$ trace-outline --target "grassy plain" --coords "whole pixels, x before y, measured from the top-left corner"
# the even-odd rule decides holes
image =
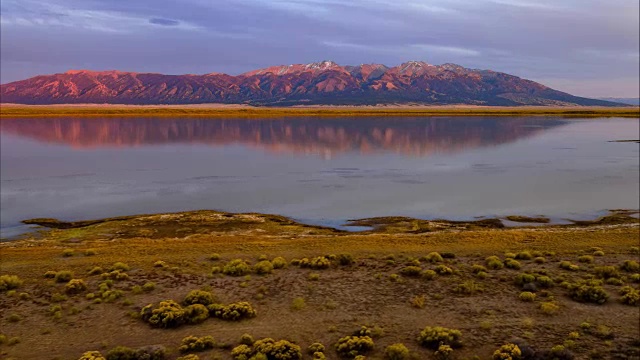
[[[257,107],[237,105],[206,104],[198,105],[107,105],[89,104],[67,105],[31,105],[1,104],[0,109],[0,117],[10,118],[17,117],[144,117],[169,117],[254,118],[315,116],[332,117],[391,116],[552,116],[575,117],[625,117],[636,118],[640,117],[640,108],[631,106],[615,108],[603,107],[495,107],[462,105],[456,106],[329,106],[285,107]]]
[[[460,223],[399,218],[382,218],[358,221],[353,224],[374,226],[369,232],[353,233],[300,224],[280,216],[201,211],[182,213],[124,217],[90,223],[61,223],[51,220],[34,221],[58,227],[0,245],[2,261],[0,275],[18,275],[19,281],[0,290],[0,356],[6,359],[78,359],[85,351],[96,350],[111,359],[120,359],[112,349],[118,345],[135,349],[156,344],[165,347],[166,359],[175,359],[188,353],[178,349],[186,336],[213,337],[204,350],[195,353],[201,359],[232,359],[232,351],[248,334],[256,340],[264,338],[285,339],[300,346],[303,359],[319,359],[306,352],[312,343],[323,343],[326,359],[355,358],[336,351],[335,344],[342,338],[363,331],[374,341],[373,349],[359,351],[369,359],[490,359],[501,345],[516,342],[524,351],[536,351],[535,357],[512,357],[516,359],[638,359],[640,355],[640,299],[634,302],[640,282],[639,220],[622,211],[594,222],[560,226],[502,228],[494,221]],[[213,316],[197,324],[184,324],[170,328],[153,327],[139,316],[143,306],[171,299],[185,306],[184,297],[192,290],[208,291],[222,304],[249,302],[258,315],[237,322]],[[436,353],[440,344],[423,346],[418,342],[419,333],[426,327],[440,326],[461,331],[461,345],[452,341],[452,354]],[[82,280],[87,288],[70,286],[69,277]],[[385,349],[401,342],[408,350],[393,352]],[[232,267],[234,259],[242,259],[247,267]]]

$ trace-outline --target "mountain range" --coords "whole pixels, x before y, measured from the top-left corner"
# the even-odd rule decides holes
[[[506,106],[534,105],[551,106],[581,105],[586,106],[624,106],[613,102],[578,97],[552,89],[541,84],[504,73],[487,70],[470,69],[454,64],[433,65],[419,61],[410,61],[391,68],[381,64],[364,64],[356,66],[341,66],[330,60],[316,63],[275,66],[252,71],[235,76],[220,73],[176,75],[114,71],[71,70],[64,73],[38,76],[28,79],[0,85],[0,101],[4,103],[36,104],[95,103],[120,104],[175,104],[228,103],[271,106],[313,105],[432,104],[436,105],[455,104]]]

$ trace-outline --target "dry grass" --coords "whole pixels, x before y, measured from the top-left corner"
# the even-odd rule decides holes
[[[526,107],[446,106],[380,106],[342,107],[338,106],[324,107],[293,107],[283,108],[271,107],[265,108],[259,107],[202,105],[198,106],[180,105],[151,105],[147,106],[125,105],[27,105],[3,104],[0,108],[0,117],[6,118],[19,117],[59,117],[63,116],[86,117],[205,117],[218,118],[222,117],[235,118],[260,118],[283,117],[316,116],[336,117],[383,116],[555,116],[578,117],[628,117],[635,118],[640,117],[640,109],[636,107],[609,108],[605,107]]]

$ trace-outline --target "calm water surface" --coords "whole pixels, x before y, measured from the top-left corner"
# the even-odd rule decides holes
[[[592,217],[609,208],[639,208],[639,145],[635,143],[615,143],[610,140],[638,139],[639,125],[638,119],[593,119],[575,120],[544,118],[439,117],[435,118],[405,118],[195,119],[3,119],[0,124],[1,168],[1,230],[3,236],[11,236],[26,230],[19,220],[37,217],[54,217],[66,220],[199,209],[214,209],[237,212],[251,211],[281,214],[310,223],[340,225],[347,219],[391,215],[403,215],[425,218],[469,219],[474,217],[514,214],[532,215],[543,214],[559,219]]]

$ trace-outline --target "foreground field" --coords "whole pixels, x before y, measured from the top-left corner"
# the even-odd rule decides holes
[[[24,239],[0,244],[2,259],[0,285],[0,356],[7,359],[78,359],[87,351],[97,351],[108,359],[197,359],[251,359],[363,359],[485,359],[640,359],[639,221],[623,212],[596,221],[567,226],[503,228],[494,220],[467,223],[433,222],[403,218],[382,218],[355,222],[376,227],[361,234],[299,224],[280,216],[199,212],[115,218],[91,223],[63,223],[42,218],[33,222],[58,227]],[[85,359],[100,359],[96,352]]]
[[[0,117],[58,117],[62,116],[85,117],[126,117],[130,116],[141,117],[189,117],[234,118],[258,118],[304,116],[349,117],[374,116],[552,116],[575,117],[625,117],[636,118],[640,117],[640,108],[631,106],[618,108],[600,107],[536,107],[532,106],[508,107],[470,106],[466,105],[454,106],[361,106],[357,107],[341,106],[275,107],[257,107],[234,105],[211,104],[197,105],[98,105],[94,104],[66,105],[29,105],[3,104],[0,108]]]

